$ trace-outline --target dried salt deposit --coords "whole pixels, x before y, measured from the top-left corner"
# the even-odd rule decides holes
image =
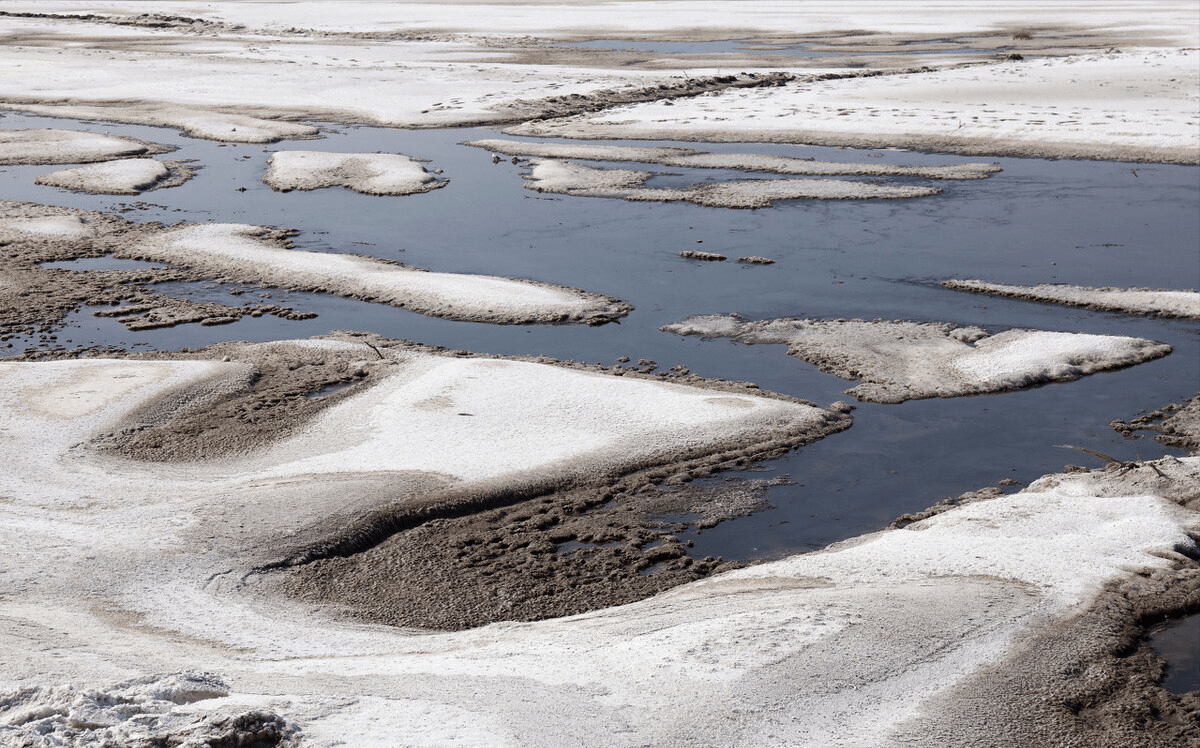
[[[208,358],[0,364],[0,745],[163,744],[452,745],[731,745],[996,746],[1082,743],[1103,748],[1196,743],[1197,695],[1168,698],[1155,684],[1136,621],[1200,606],[1196,572],[1200,457],[1047,476],[1017,494],[963,504],[897,529],[692,584],[635,604],[537,623],[500,623],[451,635],[348,622],[343,611],[279,596],[264,566],[320,545],[374,518],[430,508],[464,485],[493,497],[530,490],[532,477],[609,474],[693,449],[702,454],[782,426],[814,437],[834,427],[829,413],[792,401],[614,378],[521,362],[375,351],[360,341],[229,346]],[[0,109],[177,128],[192,136],[247,144],[320,136],[312,121],[422,127],[504,123],[521,135],[802,143],[959,153],[1200,163],[1200,23],[1193,0],[924,4],[852,0],[830,5],[736,0],[590,3],[436,3],[8,0],[0,14]],[[1167,347],[1134,338],[896,323],[760,322],[708,317],[670,330],[778,341],[836,375],[865,379],[857,395],[883,401],[1028,386],[1164,356]],[[291,251],[246,226],[189,227],[165,234],[128,223],[134,254],[190,261],[219,274],[382,300],[464,320],[610,321],[629,309],[613,299],[520,281],[427,273],[360,258]],[[646,172],[534,165],[561,188],[745,206],[793,196],[806,179],[669,191],[645,188]],[[161,147],[98,134],[0,130],[0,163],[76,163],[159,154]],[[73,243],[112,239],[97,213],[7,210],[0,241]],[[687,166],[769,170],[845,168],[746,155],[600,147],[552,157],[686,159]],[[743,39],[787,54],[599,52],[561,44],[591,39],[701,42]],[[1196,423],[1191,406],[1159,425],[1173,439]],[[301,383],[351,385],[309,406]],[[277,390],[247,394],[271,371],[291,373]],[[1070,292],[1094,307],[1112,299]],[[217,411],[231,398],[246,410]]]
[[[521,745],[611,745],[616,724],[623,744],[908,744],[934,728],[950,742],[967,740],[976,722],[942,718],[965,707],[994,725],[1014,697],[1029,697],[1041,710],[1021,714],[1047,723],[1066,696],[1038,692],[1044,681],[1004,682],[1003,691],[980,692],[977,678],[1010,661],[1020,664],[1024,644],[1045,636],[1064,618],[1092,626],[1092,600],[1135,567],[1169,591],[1177,552],[1195,553],[1196,514],[1178,505],[1200,481],[1200,458],[1159,460],[1155,468],[1049,476],[1015,495],[967,504],[910,525],[809,554],[722,575],[634,604],[558,620],[493,626],[449,635],[354,624],[284,601],[258,597],[250,562],[288,552],[300,530],[356,502],[389,501],[345,490],[346,480],[375,471],[375,455],[396,454],[415,466],[466,481],[526,482],[531,475],[593,465],[611,471],[649,445],[705,450],[773,428],[820,428],[823,411],[793,402],[504,361],[390,353],[383,361],[361,342],[300,342],[248,346],[236,361],[74,361],[0,365],[4,465],[5,607],[0,637],[7,664],[0,680],[0,742],[166,740],[298,736],[311,745],[476,745],[497,740]],[[168,417],[178,406],[248,386],[246,361],[265,354],[360,359],[381,381],[327,410],[297,434],[264,451],[202,465],[142,463],[95,453],[93,437],[114,427]],[[1057,669],[1081,669],[1111,660],[1106,637],[1085,627],[1079,648],[1051,650]],[[290,511],[280,511],[298,480],[307,500]],[[1079,725],[1104,745],[1105,721]],[[462,431],[467,407],[475,414],[469,434]],[[553,451],[527,448],[531,439]]]
[[[895,199],[919,197],[938,194],[938,189],[915,186],[890,186],[838,180],[795,179],[753,180],[699,184],[685,189],[644,187],[639,186],[654,175],[650,172],[603,169],[568,162],[532,160],[530,173],[525,178],[525,187],[535,191],[576,196],[618,198],[633,201],[654,201],[661,202],[686,201],[710,207],[735,208],[752,208],[769,207],[774,200],[795,199]]]
[[[1036,286],[1024,286],[992,283],[979,280],[950,280],[942,283],[944,287],[960,290],[1111,311],[1158,316],[1200,319],[1200,293],[1189,290],[1098,288],[1064,285],[1040,284]]]
[[[1002,169],[994,164],[967,163],[944,166],[910,166],[876,163],[837,163],[798,158],[755,154],[708,153],[691,149],[668,147],[661,148],[543,143],[494,139],[484,139],[463,143],[501,154],[525,157],[614,161],[632,161],[680,167],[729,169],[797,175],[822,176],[826,175],[905,176],[935,179],[982,179]]]
[[[152,159],[123,159],[115,161],[103,162],[77,168],[61,170],[39,176],[34,180],[36,184],[92,193],[107,194],[139,194],[144,191],[164,187],[177,186],[192,176],[192,170],[184,164],[177,162],[166,163]]]
[[[815,365],[823,372],[864,383],[845,391],[861,400],[894,404],[911,399],[958,396],[1019,389],[1055,382],[1070,381],[1089,374],[1130,366],[1169,354],[1171,346],[1138,338],[1029,330],[1009,330],[992,335],[979,328],[930,323],[842,320],[834,321],[785,319],[753,322],[731,315],[696,316],[660,329],[678,334],[731,338],[742,343],[786,343],[789,354]]]
[[[262,181],[274,189],[282,191],[315,189],[334,186],[343,186],[361,193],[375,195],[406,195],[425,192],[445,186],[449,180],[440,180],[428,171],[416,160],[400,154],[349,154],[306,151],[282,151],[272,154],[268,161],[268,170]]]
[[[50,129],[12,130],[0,130],[0,164],[57,164],[98,162],[168,152],[170,148],[122,136],[114,136],[83,131]]]
[[[505,324],[556,323],[604,324],[628,313],[629,306],[611,297],[548,284],[486,276],[429,272],[368,257],[287,249],[268,239],[269,229],[241,224],[202,224],[169,230],[120,251],[120,256],[179,264],[223,276],[237,277],[249,282],[327,292],[353,298],[365,298],[433,316]]]

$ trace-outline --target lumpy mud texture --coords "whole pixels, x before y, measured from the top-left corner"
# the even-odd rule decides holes
[[[1089,746],[1100,748],[1188,748],[1200,744],[1200,690],[1178,695],[1161,686],[1168,666],[1149,644],[1149,632],[1163,620],[1200,612],[1200,565],[1193,549],[1172,553],[1173,568],[1136,571],[1108,584],[1086,609],[1069,616],[1016,647],[1008,657],[983,669],[924,705],[921,714],[889,738],[894,745],[995,748]],[[1124,482],[1155,484],[1154,492],[1189,509],[1200,510],[1200,484],[1163,476],[1179,474],[1169,468],[1170,457],[1138,466],[1109,464],[1102,472],[1125,476]],[[958,506],[999,497],[1002,490],[992,487],[950,498],[920,513],[900,517],[891,528],[900,528]],[[1089,472],[1085,467],[1067,472]]]
[[[42,347],[55,345],[57,331],[67,315],[85,306],[108,307],[93,312],[98,316],[115,318],[132,331],[154,329],[188,323],[214,325],[233,322],[245,316],[274,315],[289,319],[302,319],[316,315],[277,305],[248,302],[238,307],[212,302],[201,303],[169,296],[154,291],[152,285],[169,282],[192,282],[204,280],[207,275],[178,266],[76,271],[60,267],[43,267],[44,263],[103,257],[119,253],[127,243],[159,228],[155,225],[134,224],[112,215],[82,211],[73,211],[22,203],[0,203],[0,352],[13,349],[13,337],[35,338]]]
[[[560,492],[510,506],[453,518],[436,519],[394,535],[372,549],[347,557],[327,558],[294,568],[279,583],[285,591],[306,602],[338,605],[360,619],[397,626],[456,631],[502,620],[530,621],[563,616],[631,602],[741,564],[717,558],[692,558],[678,535],[686,530],[712,528],[722,521],[770,507],[764,494],[772,482],[733,477],[711,486],[656,486],[648,475],[626,477],[611,487]]]
[[[1139,416],[1127,421],[1119,419],[1110,422],[1110,426],[1128,438],[1139,438],[1139,431],[1157,432],[1154,439],[1162,444],[1188,450],[1193,454],[1200,452],[1200,393],[1181,404],[1169,404],[1152,412]]]
[[[382,360],[365,344],[360,352],[280,344],[223,343],[196,351],[139,354],[129,358],[161,360],[219,360],[244,364],[244,375],[201,397],[183,401],[167,398],[150,405],[131,415],[117,431],[96,436],[94,444],[100,451],[134,459],[155,462],[190,462],[247,454],[297,431],[326,407],[377,382],[383,372],[396,364]]]
[[[1167,616],[1200,611],[1200,567],[1193,559],[1182,559],[1177,568],[1133,575],[1109,586],[1086,611],[1068,618],[1020,645],[1010,658],[986,668],[923,707],[919,720],[913,720],[901,739],[895,741],[898,745],[1001,747],[1084,745],[1099,748],[1188,748],[1200,744],[1200,692],[1175,695],[1160,685],[1167,666],[1148,643],[1147,629]]]

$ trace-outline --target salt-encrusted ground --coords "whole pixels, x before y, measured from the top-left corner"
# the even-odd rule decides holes
[[[343,186],[365,194],[380,195],[405,195],[421,193],[444,186],[447,182],[426,171],[415,159],[399,154],[347,154],[310,151],[281,151],[272,154],[268,161],[268,171],[262,180],[274,189],[284,191],[295,189],[308,190],[336,186]]]
[[[622,380],[525,362],[388,355],[361,344],[270,348],[275,370],[304,372],[314,351],[330,360],[314,385],[361,382],[330,401],[289,411],[282,433],[242,422],[236,429],[149,429],[257,382],[253,364],[235,359],[2,364],[0,520],[0,743],[296,740],[315,745],[1059,745],[1185,745],[1200,740],[1200,704],[1154,686],[1155,659],[1137,639],[1141,618],[1200,607],[1196,561],[1198,457],[1049,476],[1013,496],[983,495],[904,527],[693,584],[634,604],[567,618],[434,634],[367,625],[277,594],[261,564],[312,552],[337,527],[380,527],[379,502],[409,495],[418,505],[449,487],[490,479],[499,496],[515,471],[593,474],[629,469],[660,439],[710,452],[727,436],[740,445],[785,414],[823,434],[834,415],[796,402]],[[372,3],[14,2],[0,8],[0,106],[58,116],[176,127],[193,136],[248,144],[318,136],[317,120],[419,126],[505,122],[514,133],[574,137],[725,139],[1194,163],[1200,160],[1195,4],[1182,1],[927,6],[854,0],[842,3],[622,2],[601,5]],[[154,148],[106,135],[62,135],[71,153],[8,131],[0,141],[4,162],[72,163],[155,154]],[[590,52],[553,43],[593,38],[773,42],[781,54]],[[74,216],[31,214],[6,223],[7,234],[81,242],[96,229]],[[182,229],[173,237],[237,244],[245,239],[219,229]],[[277,408],[307,399],[290,390],[255,402]],[[19,295],[21,284],[0,278],[0,292]],[[531,385],[554,397],[529,402]]]
[[[456,634],[426,634],[337,621],[327,613],[256,593],[263,564],[288,558],[349,518],[438,496],[429,486],[483,489],[582,480],[783,437],[814,438],[839,425],[836,415],[798,402],[495,359],[468,359],[377,349],[350,339],[248,345],[232,360],[94,360],[0,365],[4,396],[4,615],[0,622],[7,691],[0,699],[0,741],[17,746],[30,739],[132,742],[141,737],[202,731],[298,732],[311,745],[665,745],[792,744],[902,745],[925,735],[920,710],[966,697],[977,711],[971,678],[1006,661],[1064,617],[1084,611],[1107,585],[1138,568],[1175,594],[1197,594],[1177,569],[1197,553],[1195,505],[1200,469],[1196,457],[1094,474],[1050,476],[1015,495],[976,501],[917,522],[812,554],[734,572],[632,605],[533,624],[499,624]],[[106,447],[114,435],[149,428],[249,385],[255,360],[315,355],[368,370],[377,383],[342,398],[269,446],[197,463],[135,461]],[[1126,729],[1161,695],[1118,682],[1115,693],[1142,706],[1122,722],[1075,725],[1077,732]],[[1080,668],[1109,654],[1104,646],[1060,654],[1060,668]],[[1062,697],[1051,694],[1037,715],[1061,738]],[[353,491],[356,482],[385,478],[394,486],[383,493]],[[946,745],[963,730],[939,721]],[[990,714],[1003,715],[1010,703],[998,698]]]
[[[1170,353],[1170,346],[1145,339],[1033,330],[1008,330],[992,335],[977,327],[957,327],[948,324],[857,320],[782,320],[748,321],[734,315],[697,316],[662,328],[665,333],[729,338],[747,344],[787,344],[788,353],[842,378],[859,380],[863,383],[846,391],[861,400],[896,404],[911,399],[1000,392],[1055,382],[1070,381],[1086,375],[1141,363]]]
[[[322,291],[342,296],[372,300],[439,317],[504,324],[543,323],[603,325],[629,313],[629,305],[608,296],[550,284],[481,275],[430,272],[370,257],[290,249],[284,231],[242,224],[192,224],[164,229],[160,226],[136,226],[99,214],[18,203],[0,203],[0,237],[9,240],[13,254],[28,256],[13,267],[36,273],[42,272],[26,261],[87,255],[103,242],[115,256],[175,264],[214,277],[236,277],[248,282]],[[6,305],[38,313],[42,301],[28,292],[14,295]],[[38,255],[51,252],[51,258]]]
[[[995,283],[978,280],[949,280],[942,283],[944,287],[960,290],[1111,311],[1161,316],[1200,319],[1200,293],[1193,290],[1142,289],[1116,288],[1094,288],[1066,285],[1041,284],[1036,286],[1023,286]]]
[[[122,159],[114,161],[102,162],[80,167],[55,171],[39,176],[34,180],[36,184],[57,187],[84,192],[104,194],[138,194],[147,190],[175,186],[184,182],[192,175],[192,171],[187,165],[180,162],[165,162],[152,159]]]

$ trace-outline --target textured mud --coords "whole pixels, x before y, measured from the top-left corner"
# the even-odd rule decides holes
[[[1083,745],[1105,748],[1189,748],[1200,743],[1200,691],[1177,695],[1161,686],[1168,665],[1150,646],[1149,633],[1161,620],[1200,613],[1200,561],[1193,550],[1177,549],[1172,569],[1137,571],[1108,585],[1087,608],[1065,619],[1018,646],[1010,656],[981,670],[923,707],[921,715],[894,737],[896,745],[1001,747]],[[1137,485],[1195,511],[1200,511],[1200,487],[1191,476],[1171,469],[1179,462],[1170,457],[1142,465],[1110,465],[1100,470],[1137,489]],[[962,505],[1000,497],[1001,489],[992,487],[948,499],[929,509],[899,518],[891,527],[899,528]]]
[[[42,267],[42,263],[121,254],[129,241],[156,230],[156,225],[134,224],[109,214],[61,209],[23,203],[0,203],[0,350],[13,349],[13,337],[25,337],[44,346],[56,345],[56,332],[68,314],[90,306],[111,307],[94,312],[99,316],[116,318],[131,330],[146,330],[194,322],[209,325],[232,322],[244,316],[269,314],[294,319],[316,315],[277,305],[248,303],[235,307],[217,303],[202,303],[167,296],[153,290],[152,285],[171,281],[200,281],[212,276],[175,265],[131,270],[74,270]]]
[[[389,368],[367,344],[358,352],[265,343],[251,344],[235,342],[218,344],[193,351],[147,353],[127,356],[136,360],[219,360],[244,364],[243,376],[199,397],[181,402],[168,398],[150,405],[126,419],[118,431],[97,435],[93,444],[101,451],[132,459],[155,462],[192,462],[249,454],[296,432],[325,408],[375,383]]]
[[[1153,439],[1163,444],[1188,450],[1193,454],[1200,452],[1200,393],[1182,404],[1172,403],[1149,413],[1143,414],[1129,420],[1115,419],[1109,425],[1128,438],[1138,438],[1141,431],[1157,432]]]
[[[942,283],[944,288],[1033,301],[1046,302],[1097,310],[1150,316],[1200,319],[1200,292],[1179,290],[1132,288],[1099,288],[1065,285],[1040,284],[1036,286],[1019,286],[991,283],[978,280],[949,280]]]
[[[397,626],[458,631],[498,621],[530,621],[563,616],[640,600],[667,589],[744,564],[711,557],[693,558],[679,536],[683,531],[715,527],[719,522],[770,507],[764,495],[771,482],[734,477],[710,487],[654,485],[668,476],[651,472],[626,477],[607,487],[570,490],[524,501],[512,506],[455,517],[432,520],[392,536],[372,549],[346,557],[331,557],[297,567],[277,582],[286,592],[309,603],[338,605],[355,618]]]

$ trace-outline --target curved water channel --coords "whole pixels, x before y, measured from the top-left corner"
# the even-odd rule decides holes
[[[741,210],[538,194],[522,188],[521,167],[459,142],[505,136],[483,129],[403,131],[330,125],[325,140],[259,145],[220,144],[183,137],[169,129],[101,124],[4,114],[2,128],[63,127],[124,134],[179,147],[165,159],[195,159],[198,175],[184,185],[128,197],[87,195],[32,184],[35,177],[64,166],[0,166],[0,198],[116,212],[130,220],[239,222],[295,228],[297,248],[371,255],[433,270],[529,278],[612,295],[636,307],[621,323],[601,327],[503,326],[442,320],[387,306],[308,293],[253,289],[236,296],[219,283],[165,284],[160,290],[196,300],[220,300],[235,306],[261,297],[318,315],[315,319],[245,318],[231,325],[132,332],[85,309],[71,316],[55,342],[13,338],[10,353],[31,346],[119,345],[132,350],[175,349],[223,341],[298,338],[346,328],[485,353],[534,354],[611,365],[623,357],[654,360],[662,370],[681,365],[702,376],[742,380],[828,406],[852,385],[785,355],[783,347],[677,337],[657,329],[689,315],[736,312],[747,318],[806,317],[920,320],[982,326],[992,332],[1014,327],[1146,337],[1171,344],[1173,355],[1124,370],[1016,393],[908,402],[899,405],[857,404],[851,429],[755,468],[743,477],[790,476],[792,483],[767,490],[772,508],[689,536],[695,557],[766,558],[808,550],[884,526],[899,515],[1009,478],[1022,484],[1072,463],[1100,468],[1102,460],[1056,446],[1069,443],[1127,460],[1182,453],[1146,439],[1127,441],[1107,424],[1194,395],[1200,378],[1200,323],[1151,319],[949,291],[936,284],[947,278],[1179,289],[1200,287],[1199,168],[1106,162],[965,158],[947,155],[776,145],[662,143],[726,152],[777,154],[825,160],[921,165],[995,160],[1004,171],[977,181],[890,180],[942,188],[940,195],[906,200],[783,201],[762,210]],[[261,182],[270,152],[287,149],[401,153],[425,159],[451,181],[445,188],[409,197],[371,197],[340,188],[277,194]],[[765,176],[621,163],[604,165],[667,172],[648,187]],[[727,262],[699,262],[678,256],[688,248],[728,255]],[[744,254],[770,257],[774,265],[738,264]]]

